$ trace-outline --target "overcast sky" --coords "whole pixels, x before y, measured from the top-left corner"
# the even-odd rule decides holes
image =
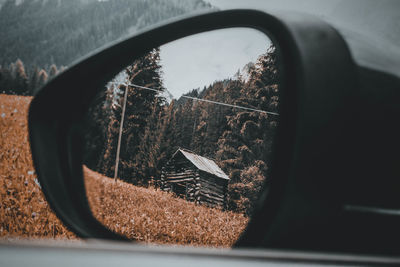
[[[236,72],[250,62],[255,62],[259,55],[265,53],[271,43],[268,37],[264,34],[256,30],[247,28],[233,28],[213,31],[195,35],[174,41],[168,44],[161,46],[160,51],[161,63],[164,74],[164,85],[172,94],[175,98],[179,98],[183,94],[195,88],[202,88],[212,83],[217,80],[233,77]]]

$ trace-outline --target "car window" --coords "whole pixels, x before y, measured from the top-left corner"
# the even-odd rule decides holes
[[[50,209],[44,197],[33,166],[30,152],[27,128],[27,110],[33,95],[49,80],[80,58],[109,43],[130,35],[147,27],[178,16],[212,9],[211,5],[202,0],[177,1],[107,0],[50,0],[46,1],[0,0],[0,48],[2,52],[0,58],[0,192],[0,238],[76,238],[74,234],[65,228]]]
[[[80,59],[109,43],[123,38],[150,26],[175,17],[213,9],[250,8],[262,10],[285,10],[305,12],[323,19],[337,27],[349,45],[355,61],[359,64],[400,76],[399,28],[399,1],[381,1],[367,0],[343,1],[339,0],[325,1],[314,0],[300,1],[290,0],[280,1],[276,0],[270,1],[189,0],[185,1],[175,0],[168,1],[158,0],[152,1],[134,0],[0,0],[0,101],[0,237],[9,239],[18,238],[55,238],[78,239],[52,212],[44,197],[31,159],[27,129],[27,109],[32,98],[44,84]],[[250,119],[231,113],[231,127],[244,134],[252,134]],[[242,173],[232,172],[233,176],[240,177],[251,176],[264,166],[259,162],[257,168],[248,168]],[[246,213],[247,200],[238,193],[233,205],[240,206],[242,214]],[[198,98],[199,94],[207,92],[207,87],[187,93],[187,97]],[[189,149],[193,155],[213,158],[209,151],[193,151]],[[177,117],[193,113],[183,113],[186,101],[181,101],[181,110],[172,110]],[[94,164],[87,156],[85,164],[86,172],[90,173],[95,168],[88,165]],[[249,189],[237,183],[231,194]],[[239,219],[241,229],[245,228],[249,216]],[[174,147],[163,159],[171,159],[178,148]],[[183,194],[178,184],[175,189],[175,195]],[[116,90],[115,99],[122,99],[121,91]],[[222,88],[227,85],[221,80],[216,85]],[[239,122],[248,125],[239,129]],[[120,102],[116,102],[117,110],[121,108]],[[200,127],[194,120],[194,128]],[[193,112],[199,110],[191,106]],[[243,155],[248,151],[243,147]],[[169,98],[166,93],[162,98]]]
[[[279,117],[277,112],[278,94],[277,50],[265,34],[249,29],[232,29],[191,38],[183,42],[167,44],[145,55],[114,78],[96,98],[88,114],[84,171],[89,203],[96,218],[112,230],[133,239],[154,243],[231,247],[246,227],[266,178],[273,136]],[[27,119],[29,103],[40,88],[79,59],[110,43],[124,38],[150,26],[175,17],[215,9],[210,3],[201,0],[181,1],[76,0],[22,1],[7,0],[0,2],[0,46],[3,52],[0,61],[1,166],[0,171],[0,237],[9,239],[20,238],[45,238],[78,239],[54,214],[46,201],[31,158],[28,136]],[[197,178],[192,187],[187,184],[167,182],[171,171],[164,171],[166,167],[176,169],[175,175],[187,174],[188,165],[192,166]],[[137,86],[127,96],[126,121],[121,138],[121,153],[116,153],[119,128],[123,96],[127,84]],[[128,197],[133,194],[156,201],[147,205],[135,206],[125,201],[115,202],[115,198]],[[138,114],[138,99],[150,104],[141,111],[149,115]],[[119,183],[109,183],[114,176]],[[103,193],[109,184],[113,189]],[[116,214],[119,207],[125,215]],[[162,90],[162,94],[154,94],[154,90]],[[269,129],[267,135],[262,132],[265,127]],[[138,121],[143,130],[137,131]],[[183,156],[186,162],[179,163]]]

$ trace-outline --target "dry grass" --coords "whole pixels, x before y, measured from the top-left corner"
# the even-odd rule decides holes
[[[116,182],[85,168],[86,180],[89,190],[89,200],[98,219],[115,231],[126,236],[149,243],[191,245],[222,247],[228,247],[232,245],[247,224],[247,218],[240,214],[197,206],[181,199],[177,199],[167,193],[151,189],[136,187],[120,181]],[[27,112],[31,97],[12,96],[0,94],[0,238],[39,238],[76,239],[75,235],[65,228],[50,209],[43,195],[37,180],[32,162],[28,138],[27,123]]]
[[[85,167],[85,181],[89,202],[94,214],[97,219],[114,231],[130,238],[139,240],[147,243],[168,244],[220,247],[231,247],[247,224],[247,218],[241,214],[204,207],[173,196],[172,194],[151,188],[142,188],[120,181],[114,182],[114,180],[103,176]]]
[[[0,94],[0,206],[0,237],[15,238],[75,238],[74,234],[66,229],[50,209],[43,195],[37,182],[32,162],[28,138],[27,123],[27,112],[31,97],[12,96]]]

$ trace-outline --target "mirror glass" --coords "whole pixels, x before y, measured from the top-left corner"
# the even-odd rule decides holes
[[[275,131],[278,123],[279,87],[278,56],[274,45],[264,33],[248,28],[233,28],[207,32],[180,39],[157,48],[133,62],[101,89],[89,108],[86,118],[84,134],[85,139],[84,172],[87,197],[94,216],[109,229],[132,239],[148,243],[224,247],[232,246],[246,226],[251,216],[261,191],[268,188],[268,174]]]

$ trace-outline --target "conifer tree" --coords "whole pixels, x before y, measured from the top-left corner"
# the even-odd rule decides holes
[[[14,93],[10,90],[14,87],[13,84],[14,79],[12,77],[10,70],[7,68],[0,68],[0,92],[9,94]]]
[[[47,81],[48,80],[48,76],[47,72],[43,69],[41,71],[40,69],[39,76],[39,83],[37,88],[39,88],[43,86]]]
[[[142,167],[134,159],[143,154],[140,150],[140,144],[144,138],[145,127],[151,117],[153,110],[159,110],[159,106],[164,105],[164,99],[160,97],[158,92],[133,86],[128,86],[128,95],[127,99],[123,137],[121,143],[124,147],[121,146],[121,177],[135,183],[146,183],[145,181],[149,177],[144,177],[144,173]],[[127,77],[130,84],[155,89],[161,92],[164,90],[161,77],[161,70],[159,53],[159,49],[155,49],[145,55],[131,65],[126,69]]]
[[[267,178],[266,176],[277,122],[277,118],[273,115],[255,111],[240,111],[229,117],[227,121],[227,128],[218,142],[219,148],[217,156],[222,163],[224,170],[228,172],[232,180],[229,186],[228,199],[229,208],[237,211],[246,212],[249,216],[253,210],[254,200],[257,198],[263,183]],[[251,70],[249,79],[243,85],[240,91],[240,96],[235,100],[235,104],[260,110],[272,112],[277,112],[279,79],[276,60],[277,58],[276,51],[272,46],[267,52],[259,57],[255,65]]]
[[[161,92],[164,90],[161,77],[161,67],[159,63],[159,49],[154,50],[143,56],[127,67],[122,75],[128,85],[121,85],[117,87],[112,87],[113,91],[108,94],[111,99],[111,108],[110,119],[105,132],[106,140],[102,163],[103,167],[103,173],[109,176],[114,173],[118,137],[119,133],[123,102],[125,90],[127,90],[127,97],[125,114],[121,142],[119,168],[119,178],[135,184],[146,184],[149,173],[146,169],[148,166],[148,157],[145,160],[144,151],[156,158],[158,153],[156,147],[150,147],[155,136],[152,132],[157,125],[154,121],[159,119],[165,103],[164,99],[160,97],[158,92],[141,88],[139,87],[148,87],[159,90]]]
[[[58,72],[57,68],[55,64],[52,64],[50,67],[49,73],[49,77],[53,78],[55,76],[59,73]]]
[[[30,95],[34,95],[36,91],[39,86],[39,79],[40,79],[39,75],[40,69],[37,67],[36,66],[30,78],[29,83],[29,93]]]
[[[19,95],[26,95],[28,91],[28,79],[27,75],[25,71],[25,68],[21,60],[19,58],[15,63],[14,67],[15,83],[14,88],[14,92]]]

